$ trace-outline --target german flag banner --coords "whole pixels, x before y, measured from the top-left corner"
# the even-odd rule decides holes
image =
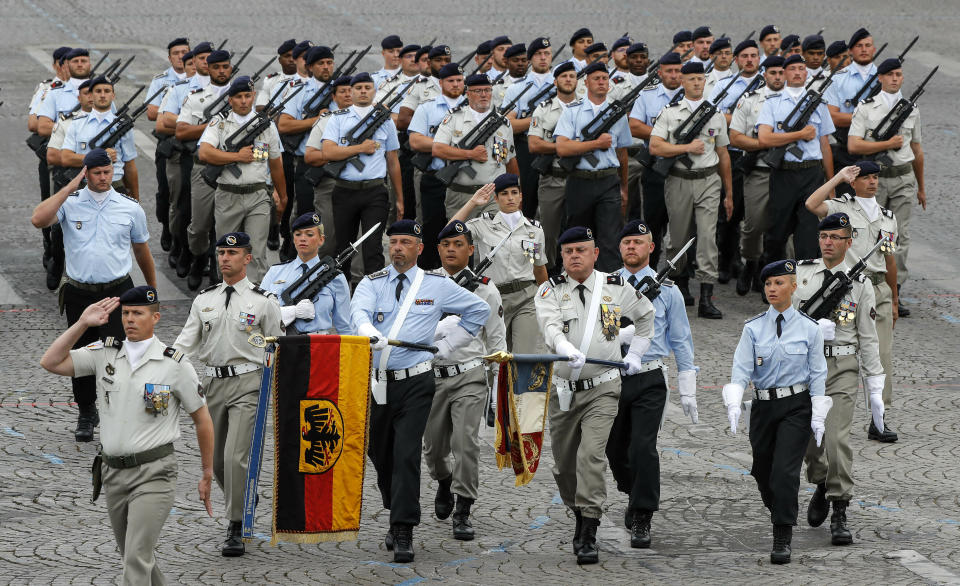
[[[500,364],[497,386],[496,453],[497,465],[501,469],[510,464],[513,468],[516,486],[523,486],[531,481],[538,467],[540,457],[552,378],[553,361],[517,361],[512,358]]]
[[[356,539],[359,531],[368,430],[371,354],[369,337],[305,335],[279,337],[276,359],[274,405],[275,427],[275,459],[273,529],[272,543],[279,541],[310,543]]]

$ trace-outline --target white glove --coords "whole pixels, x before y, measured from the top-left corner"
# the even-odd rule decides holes
[[[678,373],[678,384],[681,403],[684,415],[689,416],[693,424],[698,424],[698,410],[696,398],[696,386],[697,370],[685,370]]]
[[[812,408],[811,428],[815,437],[816,445],[820,448],[825,428],[824,423],[827,415],[832,405],[832,397],[825,396],[811,396]]]
[[[556,350],[557,354],[567,356],[569,360],[569,364],[572,369],[580,369],[585,365],[586,356],[575,347],[572,343],[565,339],[556,345]]]
[[[460,316],[450,315],[439,321],[435,331],[434,340],[440,340],[448,336],[453,329],[459,325],[460,321]]]
[[[624,360],[628,367],[625,373],[628,377],[639,373],[642,367],[642,357],[649,348],[650,344],[649,338],[640,337],[634,336],[631,341],[629,348]]]
[[[442,339],[437,342],[437,346],[439,350],[435,356],[436,359],[445,360],[458,348],[467,344],[475,337],[463,328],[457,325]]]
[[[313,320],[315,316],[315,308],[313,302],[309,299],[302,299],[295,307],[295,315],[297,319],[309,320]]]
[[[741,414],[741,404],[745,388],[737,383],[729,383],[723,386],[722,393],[724,403],[727,409],[728,419],[731,429],[731,433],[735,435]]]
[[[364,323],[359,326],[357,330],[358,335],[376,339],[376,341],[372,341],[371,343],[373,351],[381,351],[387,347],[387,336],[379,331],[376,327],[369,323]]]
[[[864,378],[864,383],[869,395],[869,404],[872,414],[873,421],[876,428],[882,433],[884,430],[884,411],[885,409],[882,394],[885,382],[885,374],[869,376]]]
[[[625,327],[619,329],[619,341],[620,345],[629,345],[634,337],[635,331],[635,326],[632,324]]]
[[[822,318],[816,321],[820,328],[822,335],[824,341],[831,341],[835,339],[836,331],[836,323],[830,320]]]
[[[296,306],[280,306],[281,320],[285,326],[290,325],[296,318]]]

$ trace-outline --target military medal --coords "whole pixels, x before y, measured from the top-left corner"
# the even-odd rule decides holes
[[[378,312],[376,315],[376,320],[378,323],[382,323],[384,320],[384,315],[382,312]]]
[[[75,226],[77,230],[83,229],[82,228],[82,223],[81,221],[77,221]]]
[[[853,302],[854,301],[843,300],[835,310],[834,312],[834,316],[839,325],[843,326],[852,324],[855,319],[857,303]]]
[[[880,247],[880,251],[887,255],[894,254],[896,247],[892,239],[892,233],[890,237],[884,236],[883,237],[882,232],[880,237],[884,240]]]
[[[111,376],[115,374],[115,368],[112,364],[108,363],[105,367],[105,372],[109,375]]]
[[[600,308],[601,314],[600,318],[602,326],[602,333],[607,341],[613,341],[618,337],[621,312],[620,306],[616,305],[601,304]]]
[[[144,399],[145,410],[156,417],[158,415],[167,415],[171,390],[170,385],[161,385],[148,383],[145,384]]]

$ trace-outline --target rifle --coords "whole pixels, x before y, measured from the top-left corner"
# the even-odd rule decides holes
[[[432,153],[428,152],[413,151],[413,154],[410,160],[412,165],[419,170],[424,172],[428,171],[433,159]],[[435,134],[437,126],[430,127],[431,134]],[[462,104],[466,103],[462,100],[456,105],[458,106]]]
[[[432,47],[436,42],[439,39],[436,37],[434,37],[426,46]]]
[[[457,65],[461,68],[465,67],[468,62],[477,54],[477,50],[475,48],[474,50],[458,61],[457,60]],[[491,55],[492,57],[492,52]]]
[[[255,116],[246,122],[225,140],[223,150],[229,152],[237,152],[247,146],[251,146],[256,138],[270,126],[273,117],[282,111],[283,106],[299,93],[305,86],[299,83],[295,90],[288,95],[283,101],[274,107],[273,103],[280,94],[275,94],[260,112],[256,112]],[[202,172],[202,178],[210,187],[216,187],[219,176],[225,170],[229,171],[234,177],[238,178],[242,175],[237,162],[224,165],[206,164]]]
[[[278,58],[271,58],[258,70],[254,74],[250,76],[251,82],[256,83],[265,70]]]
[[[813,114],[822,103],[823,95],[832,82],[833,78],[837,71],[833,70],[830,74],[817,89],[810,88],[782,122],[783,132],[796,132],[802,130],[807,124]],[[779,169],[787,152],[791,153],[799,160],[802,156],[802,151],[795,142],[781,146],[768,149],[767,153],[763,156],[763,160],[773,169]],[[793,123],[787,124],[793,118]]]
[[[649,275],[645,276],[635,285],[635,289],[646,297],[649,301],[653,302],[661,293],[661,285],[666,280],[669,273],[676,270],[676,265],[695,241],[697,237],[692,237],[673,258],[667,261],[667,264],[654,278]]]
[[[227,101],[228,93],[225,89],[216,100],[212,101],[203,111],[203,123],[208,122],[215,116],[226,110],[229,106]]]
[[[492,106],[490,112],[457,143],[456,147],[465,150],[470,150],[485,143],[496,131],[501,126],[510,124],[504,113],[514,108],[521,98],[532,86],[532,81],[508,104],[500,108]],[[476,177],[476,172],[473,168],[470,160],[447,161],[445,166],[437,171],[435,177],[446,186],[450,185],[461,170],[470,178]]]
[[[112,74],[122,62],[122,59],[118,59],[112,63],[107,68],[102,75],[106,77]]]
[[[815,320],[828,319],[843,298],[853,287],[853,283],[865,269],[867,259],[887,241],[885,238],[881,237],[869,252],[850,269],[846,272],[830,272],[825,278],[820,288],[806,301],[800,306],[800,310]]]
[[[116,84],[120,80],[121,76],[124,71],[136,57],[136,55],[133,55],[117,69],[113,73],[105,75],[111,82],[111,83]],[[117,63],[119,64],[119,59]]]
[[[762,87],[765,86],[765,81],[763,75],[758,72],[737,98],[727,110],[726,113],[731,114],[739,102],[745,95]]]
[[[489,62],[492,57],[492,53],[482,60],[480,64],[470,73],[465,75],[465,77],[479,73],[480,71],[487,62]]]
[[[556,62],[557,58],[563,53],[566,48],[566,45],[562,45],[552,57],[551,62],[551,64],[555,62]]]
[[[127,112],[131,104],[146,87],[141,85],[131,98],[117,110],[115,119],[111,121],[109,125],[99,132],[89,143],[90,148],[114,148],[121,138],[128,132],[133,129],[135,120],[145,112],[150,102],[167,88],[160,88],[138,107],[129,114]]]
[[[331,52],[335,52],[339,47],[340,43],[337,43],[331,47]]]
[[[324,287],[342,272],[342,267],[358,253],[358,246],[369,237],[380,227],[382,223],[378,222],[340,253],[335,260],[328,255],[321,259],[319,263],[307,271],[284,290],[280,296],[285,306],[295,305],[306,299],[312,300],[320,291]],[[294,297],[293,292],[309,280],[309,283]],[[318,276],[311,280],[314,275]]]
[[[871,133],[872,138],[879,142],[890,140],[894,136],[898,134],[903,124],[914,110],[919,98],[924,92],[926,85],[940,67],[936,66],[923,80],[909,99],[900,99],[891,109]],[[876,155],[876,160],[887,166],[892,166],[892,160],[886,151]]]
[[[483,274],[492,263],[494,257],[502,246],[506,243],[512,233],[504,237],[477,265],[473,270],[467,267],[454,279],[456,283],[472,292],[477,288],[482,281]]]
[[[241,56],[241,57],[234,62],[232,67],[232,71],[229,79],[232,80],[236,76],[239,71],[239,67],[253,49],[253,46],[250,46]]]
[[[94,65],[91,70],[89,77],[91,79],[96,77],[96,70],[102,65],[109,55],[109,51],[106,51],[101,57]]]
[[[221,50],[225,46],[229,39],[227,38],[225,38],[220,44],[220,45],[216,47],[216,50]]]
[[[532,114],[532,111],[541,103],[552,98],[556,95],[557,89],[556,84],[548,84],[543,88],[528,101],[526,108],[521,108],[517,119],[523,119]]]
[[[866,81],[864,84],[852,98],[846,102],[847,107],[855,107],[863,99],[872,97],[880,91],[880,84],[874,85],[878,75],[875,71]],[[906,55],[913,46],[919,40],[919,34],[913,38],[913,39],[897,58],[901,64],[904,60]],[[886,43],[882,48],[875,53],[872,62],[875,62],[879,55],[886,46]]]
[[[734,83],[740,78],[743,72],[738,72],[723,89],[714,102],[703,100],[696,110],[689,115],[673,133],[677,145],[689,144],[694,140],[698,138],[706,125],[718,111],[718,106]],[[653,170],[665,178],[678,159],[689,170],[694,163],[687,152],[674,157],[658,157],[653,166]]]

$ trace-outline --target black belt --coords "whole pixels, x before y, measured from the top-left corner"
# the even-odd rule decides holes
[[[559,167],[551,166],[548,170],[541,175],[547,175],[562,179],[568,177],[569,173]]]
[[[797,162],[784,161],[781,163],[780,170],[799,170],[817,167],[822,167],[822,159],[815,159],[817,160],[812,160]]]
[[[907,174],[912,171],[912,163],[908,162],[900,165],[886,167],[881,170],[879,174],[880,177],[891,178],[899,177]]]
[[[617,175],[619,172],[619,167],[611,167],[609,168],[594,170],[584,170],[576,169],[570,172],[568,176],[576,178],[593,179]]]
[[[102,462],[111,468],[118,469],[124,469],[133,468],[159,459],[174,453],[174,447],[172,443],[167,443],[145,451],[133,454],[122,456],[110,456],[106,454],[101,454]]]
[[[517,279],[500,284],[497,284],[496,287],[499,293],[503,295],[521,291],[531,285],[535,284],[535,280],[526,280]]]
[[[484,185],[472,185],[474,186],[462,185],[453,183],[448,186],[448,189],[455,192],[462,193],[466,193],[473,194]]]
[[[264,181],[259,183],[245,184],[232,184],[218,183],[217,188],[228,193],[239,194],[248,194],[267,189],[267,185]]]
[[[865,273],[865,277],[875,286],[886,281],[886,272],[868,272],[870,273]]]
[[[65,282],[74,287],[82,290],[94,292],[101,292],[115,287],[119,285],[129,278],[129,275],[125,275],[117,279],[104,283],[86,283],[77,281],[69,277],[66,277]]]
[[[335,180],[335,185],[345,189],[359,191],[369,189],[375,187],[381,187],[385,186],[384,178],[367,180],[354,181],[339,179]]]
[[[669,175],[683,179],[687,179],[691,180],[696,179],[701,179],[709,177],[717,173],[718,165],[713,165],[715,166],[692,170],[688,170],[680,169],[675,166],[669,170]]]

